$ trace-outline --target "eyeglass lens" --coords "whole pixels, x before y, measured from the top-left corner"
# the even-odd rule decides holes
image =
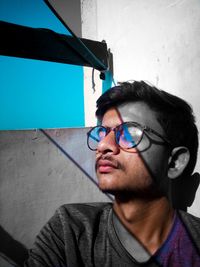
[[[125,149],[130,148],[136,147],[139,143],[141,140],[143,133],[142,129],[141,129],[134,125],[130,123],[124,123],[114,128],[116,142],[120,147]],[[95,150],[96,150],[99,142],[105,138],[109,131],[110,130],[102,126],[96,126],[89,132],[88,137],[88,145],[90,149]]]

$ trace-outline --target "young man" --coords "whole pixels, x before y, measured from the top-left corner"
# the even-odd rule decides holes
[[[195,267],[200,266],[200,219],[193,216],[183,211],[175,210],[172,204],[175,194],[172,180],[187,181],[186,185],[197,184],[192,173],[196,163],[198,146],[198,134],[191,108],[185,101],[149,85],[143,82],[123,83],[109,90],[97,100],[97,110],[96,114],[99,121],[98,125],[89,131],[87,140],[89,148],[96,151],[96,171],[100,190],[115,195],[114,203],[68,204],[59,208],[37,237],[34,247],[30,252],[30,257],[24,266],[49,266],[53,267],[62,266],[74,267],[81,266],[160,266],[181,267],[188,266]],[[190,188],[183,188],[188,192]],[[181,198],[181,194],[176,197]]]

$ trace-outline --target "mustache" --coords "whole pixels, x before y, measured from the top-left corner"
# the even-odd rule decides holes
[[[107,160],[108,161],[114,166],[118,169],[124,169],[123,163],[122,165],[118,160],[114,159],[112,155],[101,155],[97,157],[95,164],[95,168],[96,172],[99,165],[99,162],[103,160]]]

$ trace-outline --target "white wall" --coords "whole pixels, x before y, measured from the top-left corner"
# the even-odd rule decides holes
[[[176,95],[180,96],[191,103],[197,118],[198,124],[200,127],[200,104],[199,106],[200,93],[199,89],[200,85],[200,36],[199,32],[200,26],[200,0],[164,0],[82,0],[82,36],[86,38],[93,39],[99,41],[106,40],[108,46],[113,54],[114,62],[114,75],[115,81],[133,80],[146,80],[163,89]],[[200,216],[200,189],[199,189],[194,203],[190,210],[191,213]],[[200,158],[195,170],[200,171]]]

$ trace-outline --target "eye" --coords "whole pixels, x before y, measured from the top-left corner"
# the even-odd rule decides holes
[[[136,140],[140,139],[142,134],[142,130],[139,128],[135,126],[129,126],[128,129],[129,135],[130,135],[132,139]]]
[[[99,142],[106,136],[106,132],[107,132],[106,128],[102,126],[96,126],[90,133],[90,137],[94,140],[98,142]]]
[[[97,126],[93,128],[92,128],[88,135],[87,142],[89,148],[94,151],[96,150],[99,142],[105,137],[107,133],[107,129],[105,127],[101,126]]]
[[[118,129],[117,136],[117,140],[119,145],[123,148],[132,148],[136,146],[137,146],[141,139],[142,135],[142,130],[135,126],[131,124],[125,123]]]
[[[97,135],[100,142],[106,135],[106,128],[102,127],[99,127],[97,130]]]

